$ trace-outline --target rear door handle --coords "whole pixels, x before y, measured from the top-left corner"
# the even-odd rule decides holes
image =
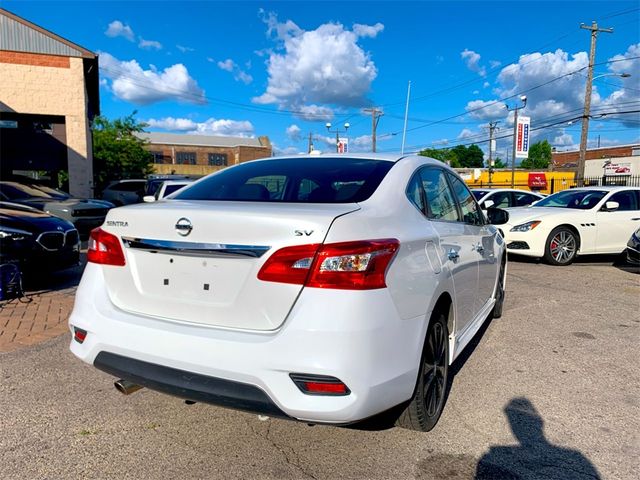
[[[477,252],[482,253],[484,252],[484,247],[479,243],[475,245],[474,244],[474,248]]]
[[[459,254],[452,248],[448,253],[447,255],[449,259],[449,260],[453,261],[458,259],[459,258]]]
[[[633,221],[637,221],[640,220],[640,217],[638,217],[630,219]]]

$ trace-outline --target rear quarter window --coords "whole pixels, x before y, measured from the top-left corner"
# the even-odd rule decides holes
[[[220,171],[178,193],[174,198],[185,200],[248,201],[257,202],[313,203],[347,203],[362,202],[372,195],[394,163],[386,160],[380,160],[345,158],[302,158],[263,160],[250,162]]]

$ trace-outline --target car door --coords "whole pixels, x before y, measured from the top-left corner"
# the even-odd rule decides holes
[[[495,241],[496,229],[490,228],[475,199],[465,183],[457,177],[449,173],[447,174],[458,203],[462,220],[465,224],[468,236],[474,238],[472,246],[478,263],[478,282],[475,301],[474,315],[478,313],[492,296],[497,275],[498,261],[495,250]],[[507,195],[502,198],[511,198],[511,192],[496,192]]]
[[[453,279],[455,296],[454,300],[456,327],[457,332],[464,330],[474,318],[478,279],[478,254],[475,248],[479,239],[473,233],[471,226],[464,222],[445,170],[438,167],[425,167],[419,172],[427,204],[427,215],[439,237],[438,253],[440,257],[442,265],[450,271]]]
[[[634,231],[640,226],[640,190],[634,189],[629,189],[613,193],[610,197],[605,199],[602,205],[596,215],[596,253],[620,253],[626,248],[626,244]],[[605,206],[608,201],[618,202],[619,206],[615,211],[608,211]]]

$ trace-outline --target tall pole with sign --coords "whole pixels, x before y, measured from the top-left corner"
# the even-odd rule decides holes
[[[519,128],[518,115],[518,110],[524,108],[526,105],[527,99],[526,95],[522,95],[520,99],[523,105],[514,107],[513,109],[508,109],[514,111],[514,123],[513,146],[512,156],[511,175],[511,188],[514,188],[515,184],[515,162],[516,158],[525,158],[528,156],[529,130],[529,117],[524,117],[527,119],[526,138],[526,149],[523,157],[522,152],[523,152],[522,148],[525,138],[524,139],[525,129],[523,128]],[[521,134],[520,143],[520,148],[518,148],[518,135]]]

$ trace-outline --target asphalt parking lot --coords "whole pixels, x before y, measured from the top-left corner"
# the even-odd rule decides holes
[[[77,361],[68,351],[68,334],[0,354],[0,477],[5,478],[232,478],[502,479],[579,478],[635,479],[640,471],[640,380],[638,350],[640,335],[640,273],[612,264],[611,259],[595,259],[560,268],[523,260],[510,261],[504,315],[481,330],[470,351],[453,367],[456,373],[442,418],[433,432],[425,434],[372,424],[365,429],[311,426],[282,420],[260,421],[257,416],[202,404],[186,405],[180,400],[144,389],[126,398],[114,390],[111,377]]]

